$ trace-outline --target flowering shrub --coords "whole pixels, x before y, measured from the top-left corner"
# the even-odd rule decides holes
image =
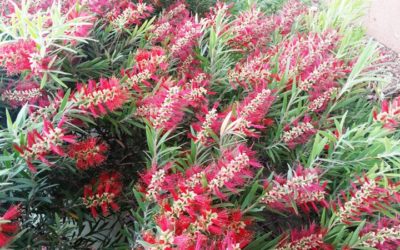
[[[0,158],[0,213],[0,247],[20,248],[117,249],[344,249],[396,249],[400,243],[399,212],[400,136],[398,132],[400,97],[383,99],[384,70],[378,46],[366,40],[358,21],[364,9],[361,0],[338,0],[313,5],[308,1],[198,1],[79,1],[24,1],[1,2],[0,32],[1,116],[0,144],[3,152]]]

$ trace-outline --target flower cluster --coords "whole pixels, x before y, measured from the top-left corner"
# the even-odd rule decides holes
[[[91,137],[87,139],[70,145],[68,149],[68,156],[76,161],[76,165],[79,169],[83,170],[87,170],[91,167],[99,166],[107,159],[106,154],[108,147],[106,143],[99,141],[96,137]]]
[[[304,212],[310,212],[309,205],[316,211],[318,211],[316,204],[320,204],[328,208],[328,204],[325,198],[327,194],[325,190],[326,184],[321,184],[319,174],[319,170],[315,168],[313,169],[305,169],[301,166],[298,166],[291,176],[291,178],[283,178],[279,176],[275,176],[275,179],[273,183],[269,184],[266,192],[262,198],[261,201],[272,208],[280,211],[289,209],[295,212],[298,210],[293,208],[294,204],[300,207]]]
[[[278,250],[314,250],[318,249],[327,250],[333,250],[334,248],[330,245],[324,242],[324,238],[327,232],[327,231],[319,228],[314,224],[312,224],[309,229],[305,229],[300,231],[298,230],[292,230],[290,234],[290,238],[286,238],[279,243],[277,248],[274,249]]]
[[[243,50],[253,50],[257,48],[261,48],[265,46],[270,39],[270,34],[274,29],[274,25],[273,18],[258,10],[255,6],[242,13],[233,21],[231,29],[233,34],[233,38],[228,42],[232,47]]]
[[[400,97],[396,97],[393,101],[390,102],[386,100],[382,101],[381,108],[380,112],[374,111],[373,114],[374,120],[383,123],[383,127],[390,129],[394,129],[399,126],[398,125],[400,120]]]
[[[94,116],[101,116],[106,114],[110,111],[113,111],[121,107],[125,103],[129,100],[129,95],[120,84],[118,79],[114,78],[107,79],[102,77],[97,84],[95,80],[89,80],[88,85],[80,84],[78,87],[77,96],[78,94],[77,100],[80,109],[90,112]]]
[[[115,172],[102,172],[98,178],[92,180],[90,185],[85,185],[84,189],[84,193],[83,202],[86,207],[90,209],[92,215],[96,218],[98,215],[97,209],[100,207],[103,216],[109,216],[109,206],[114,211],[119,211],[119,206],[116,201],[122,190],[122,186],[121,177],[119,173]]]
[[[252,172],[250,167],[260,167],[261,165],[253,158],[255,153],[245,146],[243,145],[239,145],[233,150],[228,150],[224,152],[222,156],[216,164],[210,166],[209,174],[207,172],[208,188],[221,198],[226,198],[221,191],[222,188],[225,187],[232,191],[235,190],[235,187],[243,185],[247,177],[252,176]]]
[[[62,128],[63,123],[64,125],[64,120],[60,121],[57,127],[54,127],[52,123],[44,118],[43,123],[43,128],[41,132],[34,130],[27,132],[27,144],[19,146],[15,145],[15,147],[20,153],[22,158],[26,160],[31,171],[35,172],[36,170],[32,163],[35,160],[39,160],[44,163],[50,166],[52,165],[46,158],[49,154],[53,153],[60,156],[65,156],[64,150],[62,146],[64,142],[73,143],[75,142],[75,136],[66,134],[66,130]]]
[[[288,145],[288,147],[292,149],[296,147],[297,145],[307,143],[311,136],[313,136],[316,132],[316,131],[312,123],[311,124],[311,119],[309,116],[305,116],[302,122],[299,122],[299,120],[295,120],[291,125],[292,126],[286,125],[284,128],[284,132],[282,136],[282,139],[284,143]]]
[[[14,221],[13,220],[17,219],[20,215],[19,207],[17,206],[12,206],[2,215],[4,216],[0,216],[0,248],[2,248],[6,246],[10,241],[11,240],[13,235],[17,233],[19,229],[19,223]]]
[[[188,105],[188,100],[184,98],[187,91],[183,90],[177,86],[173,86],[166,89],[161,90],[154,95],[146,98],[138,103],[138,108],[136,114],[137,116],[145,118],[151,122],[155,128],[164,130],[165,131],[174,129],[180,122],[183,119],[184,115],[183,109]]]
[[[172,163],[160,169],[153,168],[143,174],[142,178],[144,185],[142,189],[147,200],[159,203],[162,209],[157,216],[157,224],[160,229],[157,233],[146,231],[143,236],[144,240],[155,248],[176,248],[189,249],[196,246],[212,246],[218,249],[245,247],[250,241],[253,235],[247,228],[252,222],[244,218],[240,210],[214,208],[212,202],[214,193],[221,198],[225,197],[221,190],[227,188],[232,191],[237,187],[243,185],[245,178],[251,176],[250,166],[260,166],[253,158],[254,153],[242,144],[235,148],[224,152],[219,160],[205,168],[194,166],[181,173],[176,174],[168,170],[172,167]]]
[[[201,31],[201,25],[195,22],[194,20],[188,19],[180,28],[176,30],[176,33],[173,38],[170,46],[171,50],[170,52],[173,57],[183,62],[189,58],[193,52],[193,48],[196,43],[197,39],[201,36],[202,32]]]
[[[237,110],[237,118],[236,118],[239,122],[237,129],[242,133],[248,136],[258,136],[252,130],[252,128],[257,128],[259,129],[264,127],[264,119],[270,108],[275,98],[272,94],[271,90],[263,88],[257,88],[252,92],[238,105]]]
[[[277,27],[276,27],[282,35],[286,35],[287,34],[291,31],[293,24],[298,17],[307,12],[307,9],[305,5],[298,0],[290,0],[288,1],[287,1],[278,15],[275,15],[275,19],[274,22],[275,22]]]
[[[369,179],[365,176],[363,179],[359,179],[361,186],[357,187],[357,185],[353,183],[352,184],[353,189],[350,193],[350,197],[348,199],[344,193],[343,195],[344,203],[339,198],[338,202],[339,206],[337,210],[337,214],[339,218],[342,223],[351,224],[351,221],[361,221],[364,214],[371,215],[380,210],[383,209],[385,204],[398,203],[400,199],[400,193],[396,191],[396,188],[392,185],[386,188],[379,185],[378,179]]]
[[[115,6],[112,11],[107,14],[107,16],[111,23],[112,24],[117,27],[127,27],[131,25],[140,25],[143,20],[149,17],[154,10],[153,6],[149,5],[145,3],[141,0],[139,0],[136,4],[126,1],[122,1]]]
[[[367,248],[372,248],[380,250],[396,250],[400,244],[400,223],[398,219],[394,219],[382,218],[376,223],[371,223],[364,227],[360,234],[361,246]]]
[[[23,81],[25,82],[20,82],[16,83],[16,85],[15,89],[8,89],[3,92],[1,96],[1,99],[9,104],[13,107],[18,107],[22,106],[27,103],[32,104],[36,103],[42,96],[43,92],[39,87],[40,86],[36,83],[31,81]]]
[[[196,135],[191,135],[191,139],[192,137],[197,143],[197,141],[204,145],[206,145],[210,142],[212,141],[211,134],[212,133],[216,133],[218,130],[220,126],[219,118],[220,116],[217,111],[216,107],[212,108],[211,110],[207,110],[207,108],[203,107],[202,110],[204,114],[204,116],[200,115],[197,117],[199,121],[200,122],[192,124],[193,129],[196,131]]]
[[[35,74],[47,69],[48,60],[43,58],[39,54],[39,50],[36,43],[32,40],[24,40],[20,40],[12,41],[4,44],[0,46],[0,66],[5,67],[9,75],[18,74],[25,71],[30,71]]]
[[[267,85],[271,77],[270,60],[269,54],[263,53],[259,52],[261,51],[255,51],[238,63],[236,64],[234,69],[229,71],[228,76],[230,82],[232,86],[236,86],[236,84],[246,89],[250,89],[254,88],[258,86]]]

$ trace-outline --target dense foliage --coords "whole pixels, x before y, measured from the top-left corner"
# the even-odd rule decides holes
[[[275,1],[240,0],[231,2],[189,1],[70,0],[8,1],[0,2],[0,36],[1,114],[0,146],[0,247],[36,249],[367,249],[396,249],[400,243],[399,200],[400,134],[396,131],[400,124],[400,98],[386,99],[381,89],[386,81],[383,66],[386,62],[376,43],[367,39],[358,21],[364,10],[364,0],[334,0],[327,4],[299,0]]]

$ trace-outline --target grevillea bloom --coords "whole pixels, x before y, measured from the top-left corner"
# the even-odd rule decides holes
[[[297,121],[299,120],[294,121],[291,125],[287,125],[284,127],[284,131],[282,137],[283,142],[288,145],[289,148],[292,149],[296,147],[298,145],[307,143],[312,136],[316,133],[316,129],[314,127],[311,122],[311,118],[307,116],[305,116],[302,122]]]
[[[76,161],[76,165],[79,169],[84,170],[97,166],[101,165],[107,158],[106,154],[108,149],[108,147],[106,143],[99,141],[97,138],[91,137],[87,139],[70,145],[68,149],[68,156]]]
[[[259,129],[264,128],[263,121],[271,106],[275,98],[272,94],[271,90],[259,87],[249,94],[238,106],[236,111],[238,116],[236,118],[239,122],[238,129],[240,133],[244,133],[248,136],[258,136],[253,130],[254,128]]]
[[[98,208],[100,208],[103,216],[109,216],[109,206],[114,211],[119,211],[119,206],[116,201],[122,190],[122,186],[121,177],[119,173],[113,172],[102,172],[98,178],[92,180],[90,185],[85,185],[84,189],[84,193],[83,202],[87,208],[91,209],[92,216],[96,218],[98,215]]]
[[[26,160],[31,171],[35,172],[36,170],[32,163],[35,160],[39,160],[46,164],[50,166],[52,165],[46,158],[46,156],[53,153],[60,156],[66,156],[62,147],[64,142],[73,143],[75,142],[75,136],[71,135],[66,135],[66,130],[62,128],[64,121],[62,120],[58,123],[57,127],[52,126],[54,125],[49,121],[45,119],[43,121],[43,128],[41,134],[36,130],[29,131],[27,134],[27,144],[19,146],[15,145],[15,149],[19,151],[22,157]]]
[[[273,20],[271,17],[267,16],[259,10],[255,6],[242,13],[233,21],[232,25],[231,30],[233,34],[233,38],[228,42],[232,47],[243,50],[253,50],[259,47],[262,48],[267,44],[270,39],[270,34],[274,27]]]
[[[324,238],[328,231],[321,229],[317,228],[316,224],[312,224],[309,229],[305,229],[300,231],[298,230],[292,230],[289,237],[284,238],[278,245],[275,249],[278,250],[334,250],[333,246],[330,245],[324,242]]]
[[[36,73],[42,69],[45,68],[41,61],[43,59],[38,56],[39,51],[36,43],[32,40],[18,40],[4,43],[0,46],[0,66],[5,67],[8,75],[18,74],[24,71],[32,71]]]
[[[213,192],[221,198],[225,198],[225,196],[220,190],[225,187],[233,191],[235,190],[235,187],[243,185],[247,177],[251,177],[252,175],[251,167],[260,167],[261,165],[254,158],[255,152],[252,151],[244,145],[239,145],[232,150],[226,150],[216,164],[211,165],[209,168],[209,172],[207,177],[208,183],[208,189]]]
[[[382,101],[381,108],[380,112],[379,113],[375,111],[373,113],[374,120],[383,123],[383,127],[390,129],[394,129],[399,126],[398,125],[400,120],[400,96],[390,102],[386,100]]]
[[[291,176],[290,178],[284,178],[277,176],[275,176],[274,182],[268,185],[268,190],[261,199],[261,201],[270,207],[279,210],[290,210],[295,212],[298,210],[293,208],[293,205],[299,206],[303,211],[308,212],[310,211],[309,206],[313,207],[315,211],[318,211],[316,204],[320,204],[328,208],[328,204],[325,199],[326,193],[325,188],[326,184],[321,184],[319,176],[319,170],[315,168],[313,169],[305,169],[301,166],[298,166]]]
[[[362,247],[368,248],[372,248],[380,250],[397,250],[400,245],[400,223],[398,219],[394,219],[382,218],[376,223],[370,223],[365,226],[361,232],[359,240]]]
[[[16,83],[16,87],[13,89],[8,89],[3,92],[1,96],[2,100],[9,104],[13,107],[18,107],[22,106],[27,103],[29,104],[33,104],[37,102],[42,95],[42,91],[40,89],[38,84],[34,82],[28,81],[24,81],[26,82],[20,82]]]
[[[0,217],[0,248],[4,247],[9,243],[13,236],[14,235],[18,232],[19,228],[19,223],[14,221],[13,220],[17,219],[20,215],[19,207],[17,206],[11,206],[6,212],[3,216]]]
[[[342,223],[351,224],[351,221],[362,221],[362,216],[366,214],[371,215],[383,209],[385,205],[390,206],[390,204],[397,204],[400,200],[400,193],[396,191],[395,184],[390,184],[387,188],[379,185],[379,179],[369,179],[366,177],[358,179],[361,185],[359,187],[353,183],[351,184],[353,189],[349,191],[350,197],[348,198],[344,192],[342,196],[344,201],[338,200],[339,207],[336,209],[337,214],[339,218]]]
[[[98,84],[93,80],[89,80],[89,84],[85,85],[82,84],[78,85],[78,97],[79,108],[87,111],[91,112],[92,115],[97,116],[106,115],[109,111],[113,111],[123,106],[123,104],[127,102],[129,98],[127,91],[121,86],[118,79],[114,78],[109,79],[101,78]]]

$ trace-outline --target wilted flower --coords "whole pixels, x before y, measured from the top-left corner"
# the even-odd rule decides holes
[[[109,206],[114,211],[119,211],[119,206],[116,201],[122,190],[121,174],[114,172],[102,172],[98,178],[92,180],[90,185],[85,185],[84,189],[84,193],[83,202],[87,208],[90,208],[92,215],[96,218],[98,214],[97,209],[100,206],[103,216],[108,216],[109,212]]]
[[[76,161],[76,165],[79,169],[83,170],[100,165],[107,159],[106,154],[108,147],[106,143],[99,141],[96,137],[91,137],[87,139],[70,145],[68,149],[68,156]]]

